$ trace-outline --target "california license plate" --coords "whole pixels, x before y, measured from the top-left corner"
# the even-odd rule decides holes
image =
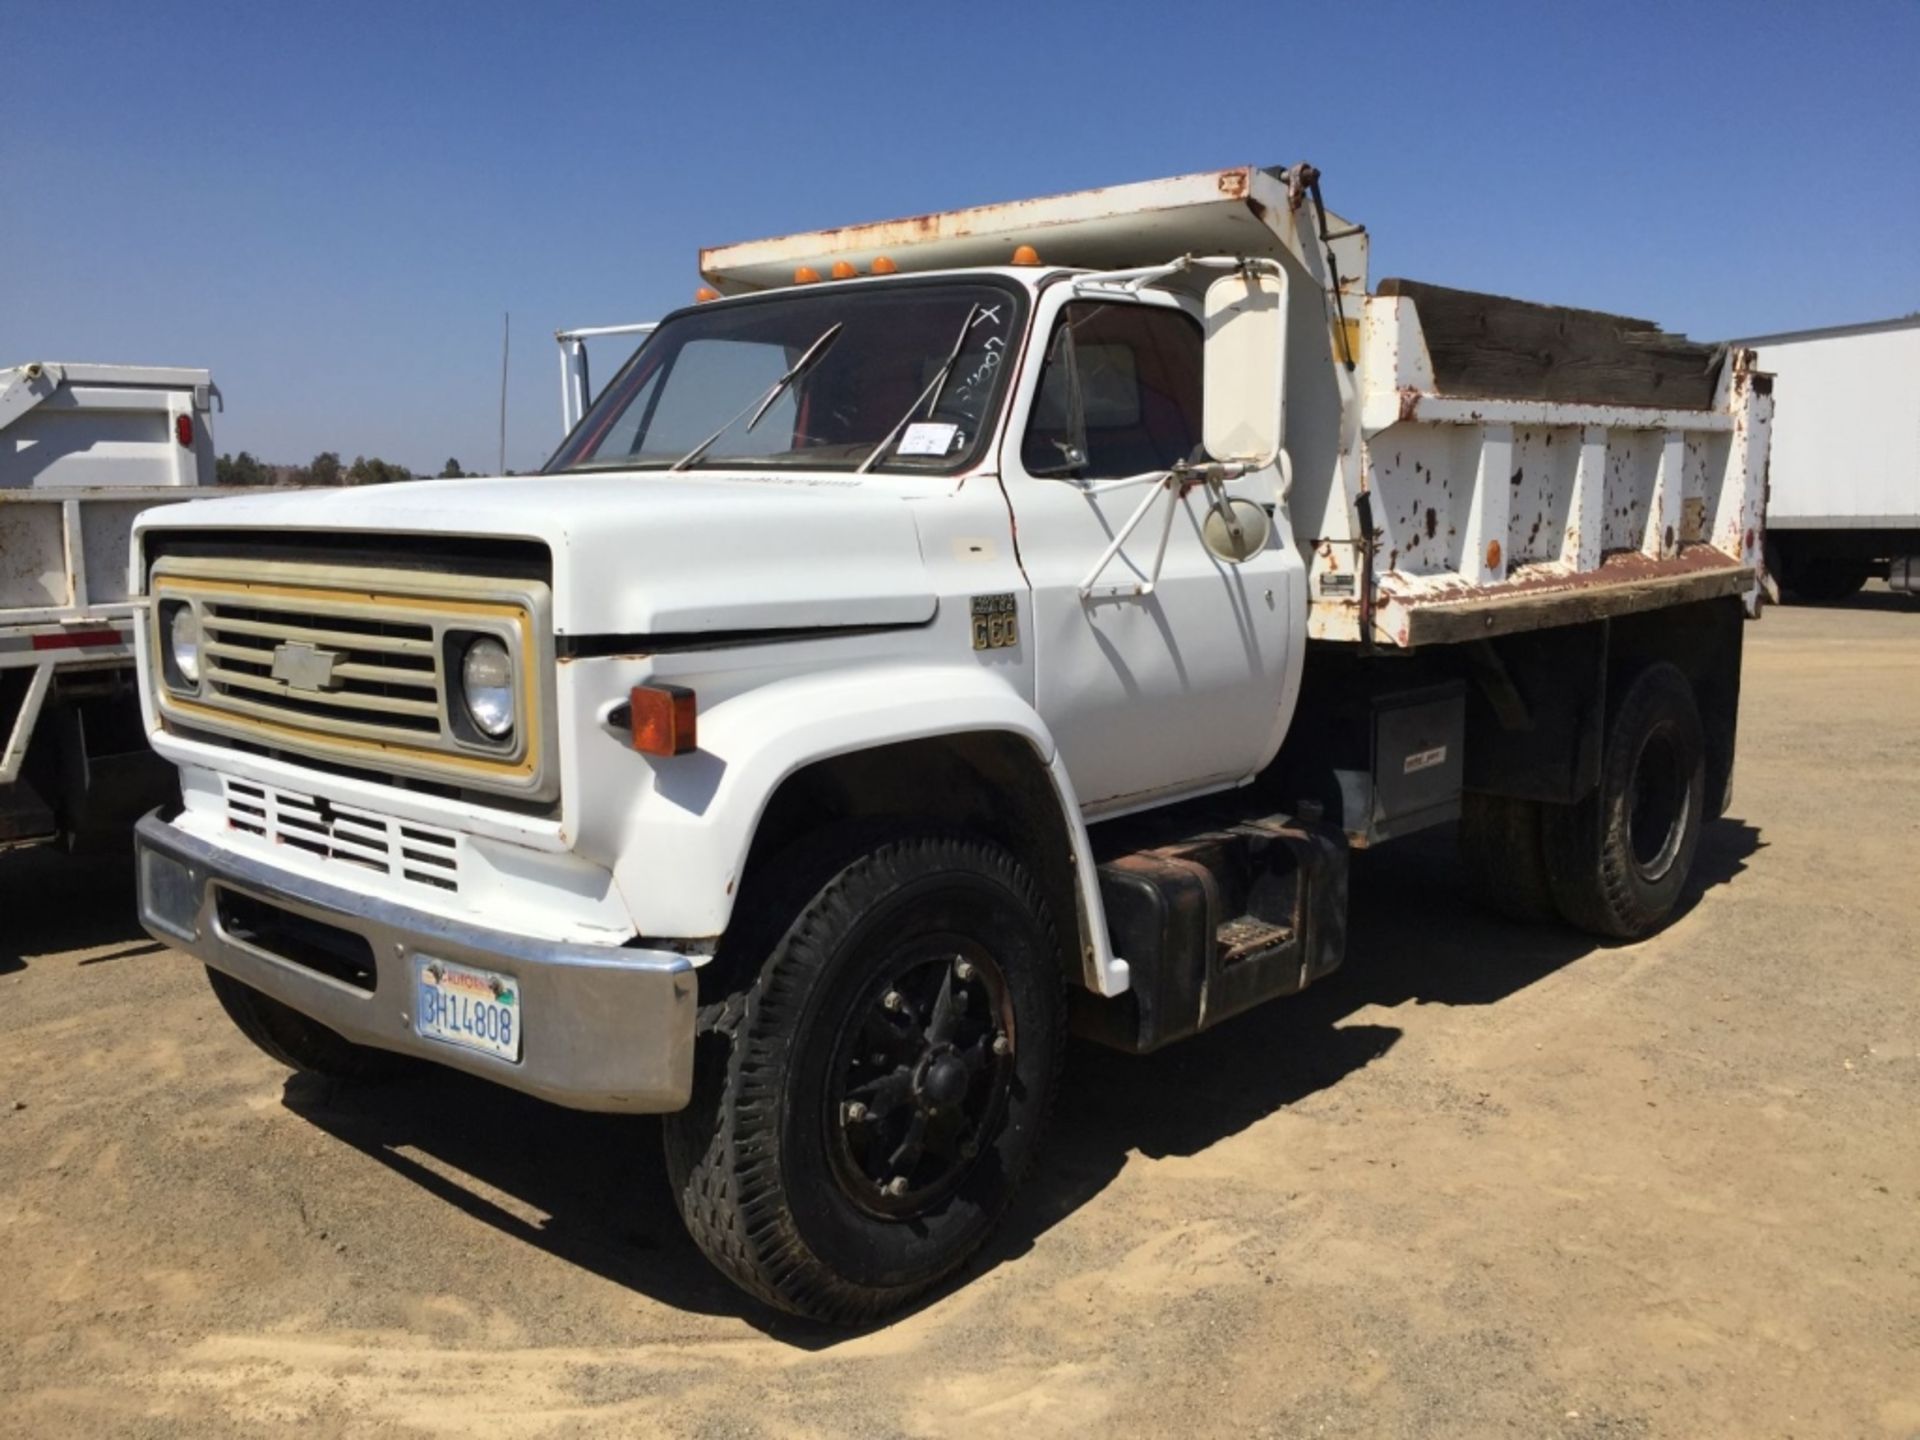
[[[521,1052],[522,1019],[519,986],[512,976],[426,957],[415,957],[416,995],[414,1027],[419,1035],[518,1062]]]

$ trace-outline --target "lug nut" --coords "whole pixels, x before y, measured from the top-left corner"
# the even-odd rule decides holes
[[[994,1037],[991,1048],[994,1055],[1004,1057],[1012,1053],[1012,1043],[1006,1035],[1001,1034]]]
[[[962,959],[955,965],[954,974],[962,983],[971,981],[975,978],[976,972],[975,967],[968,961]]]
[[[895,1177],[889,1181],[884,1188],[887,1195],[896,1198],[904,1195],[908,1188],[908,1183],[905,1177]]]
[[[845,1121],[849,1123],[859,1123],[867,1118],[868,1110],[864,1103],[859,1101],[850,1101],[842,1108]]]
[[[904,999],[899,992],[890,990],[883,997],[882,1004],[887,1011],[898,1012],[904,1008]]]

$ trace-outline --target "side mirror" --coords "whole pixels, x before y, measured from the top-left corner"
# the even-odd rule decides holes
[[[1224,275],[1209,286],[1205,299],[1203,445],[1210,459],[1261,469],[1273,464],[1280,450],[1284,431],[1284,357],[1287,289],[1285,273],[1255,272]]]

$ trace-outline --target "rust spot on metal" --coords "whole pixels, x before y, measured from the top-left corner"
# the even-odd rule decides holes
[[[1743,533],[1743,552],[1751,552],[1754,547],[1754,534],[1753,530],[1749,528]]]
[[[1250,188],[1250,173],[1246,167],[1222,172],[1217,178],[1217,184],[1221,193],[1228,198],[1235,199],[1245,198]]]
[[[1664,529],[1663,550],[1668,553],[1672,553],[1675,548],[1675,532],[1673,526],[1669,525]]]
[[[1414,420],[1417,416],[1422,393],[1415,387],[1405,387],[1400,390],[1398,418],[1402,422]]]
[[[1427,507],[1425,514],[1425,532],[1428,538],[1433,538],[1437,531],[1437,513],[1433,507]]]
[[[1522,484],[1523,480],[1524,471],[1523,467],[1518,467],[1513,473],[1511,477],[1510,484],[1514,487],[1518,487]]]
[[[1500,568],[1502,559],[1502,548],[1499,540],[1493,540],[1488,542],[1485,553],[1487,568],[1496,570]]]

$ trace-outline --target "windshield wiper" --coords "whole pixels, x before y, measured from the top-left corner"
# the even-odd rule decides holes
[[[752,414],[746,429],[749,434],[785,390],[815,365],[843,330],[843,322],[835,322],[814,341],[788,371],[773,384],[757,402],[735,415],[670,467],[671,472],[682,471],[694,464],[743,417]]]
[[[930,383],[915,399],[874,450],[857,468],[855,473],[866,474],[895,443],[923,402],[933,399],[928,412],[930,416],[965,345],[971,329],[983,308],[976,302],[970,306],[951,350]]]

